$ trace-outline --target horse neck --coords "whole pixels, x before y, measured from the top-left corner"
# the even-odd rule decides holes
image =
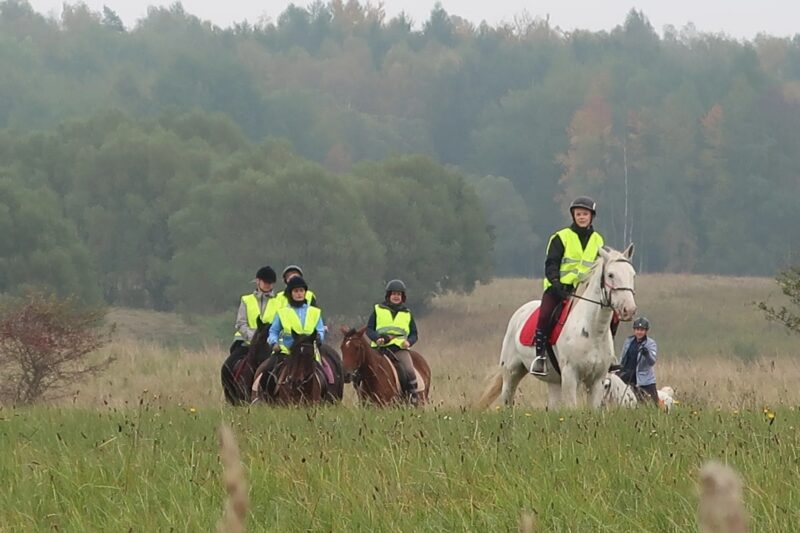
[[[378,375],[377,371],[383,367],[385,359],[380,353],[380,352],[371,347],[366,341],[362,341],[362,358],[359,370],[363,372],[368,371],[376,376]]]
[[[608,307],[601,306],[593,302],[602,302],[604,298],[602,287],[603,271],[603,264],[598,264],[588,279],[586,290],[583,292],[582,297],[594,301],[578,300],[571,313],[573,325],[586,328],[597,329],[604,327],[607,329],[610,324],[612,316],[612,310]]]

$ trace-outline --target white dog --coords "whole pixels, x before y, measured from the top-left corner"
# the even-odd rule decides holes
[[[658,390],[659,404],[663,407],[666,412],[670,411],[674,403],[674,392],[673,388],[669,386],[665,386]]]

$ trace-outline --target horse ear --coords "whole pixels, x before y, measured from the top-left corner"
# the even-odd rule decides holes
[[[367,327],[366,325],[361,328],[357,330],[357,335],[360,337],[364,335],[366,331]]]
[[[623,254],[626,258],[630,260],[632,257],[634,253],[634,243],[631,242],[628,246],[624,251]]]
[[[609,250],[606,246],[604,246],[600,248],[599,247],[598,254],[604,261],[608,261],[610,257]]]
[[[343,324],[340,328],[341,333],[346,336],[347,334],[350,330],[351,329],[344,325]]]

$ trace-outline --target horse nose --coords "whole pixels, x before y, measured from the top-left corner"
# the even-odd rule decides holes
[[[631,320],[635,314],[636,310],[636,306],[623,306],[622,314],[622,318],[625,320]]]

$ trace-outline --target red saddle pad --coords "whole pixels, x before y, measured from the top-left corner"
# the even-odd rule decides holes
[[[537,307],[527,320],[520,332],[519,336],[520,344],[528,346],[534,346],[534,341],[535,333],[538,321],[539,313],[539,308]],[[570,302],[565,300],[558,319],[552,329],[548,340],[549,344],[554,345],[559,337],[571,308]]]

